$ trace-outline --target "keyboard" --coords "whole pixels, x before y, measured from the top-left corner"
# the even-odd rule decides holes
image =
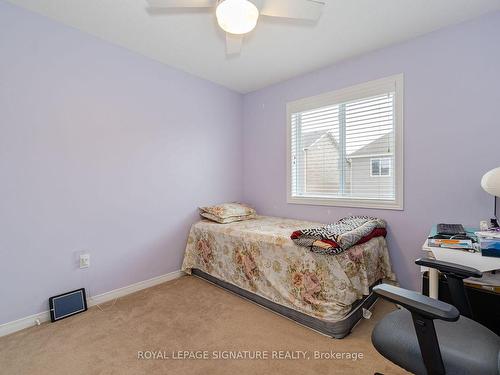
[[[444,235],[448,235],[452,236],[457,235],[465,235],[465,231],[464,227],[460,224],[446,224],[442,223],[437,225],[437,234]]]

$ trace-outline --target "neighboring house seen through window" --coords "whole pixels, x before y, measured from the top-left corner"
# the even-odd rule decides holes
[[[403,180],[402,176],[403,147],[402,94],[403,76],[399,75],[289,103],[287,107],[288,123],[288,202],[293,203],[376,208],[402,209],[403,195]]]

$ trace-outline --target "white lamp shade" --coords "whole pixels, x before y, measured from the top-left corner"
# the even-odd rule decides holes
[[[224,0],[217,5],[216,12],[216,16],[219,26],[225,31],[231,34],[246,34],[255,28],[259,15],[259,10],[253,3],[247,0]]]
[[[500,197],[500,167],[488,171],[482,178],[481,183],[482,188],[487,192],[492,195]]]

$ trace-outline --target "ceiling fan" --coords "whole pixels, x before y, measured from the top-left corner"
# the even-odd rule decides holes
[[[219,25],[226,33],[226,55],[232,55],[240,53],[244,36],[255,28],[259,15],[295,19],[310,20],[314,21],[320,18],[325,2],[316,0],[146,0],[152,9],[159,8],[215,8],[216,17]]]

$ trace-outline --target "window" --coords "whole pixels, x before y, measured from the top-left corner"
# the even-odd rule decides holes
[[[289,203],[376,208],[403,209],[403,112],[403,75],[398,75],[308,98],[287,104],[288,128],[288,162],[287,179]]]
[[[392,159],[388,157],[384,158],[374,158],[370,159],[371,171],[370,173],[371,177],[390,177],[391,175],[391,169]]]

